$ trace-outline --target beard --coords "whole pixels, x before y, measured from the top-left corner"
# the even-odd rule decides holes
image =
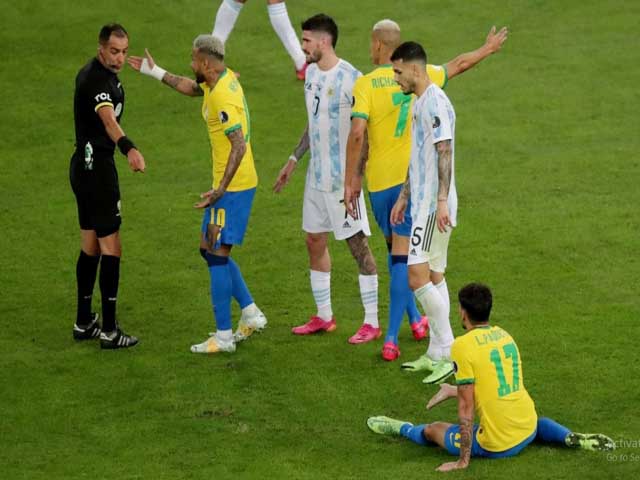
[[[308,52],[304,51],[307,63],[311,64],[312,63],[316,63],[321,60],[322,56],[322,53],[318,50],[316,50],[312,52]]]
[[[204,83],[206,80],[205,76],[202,73],[198,72],[194,72],[195,79],[198,84]]]

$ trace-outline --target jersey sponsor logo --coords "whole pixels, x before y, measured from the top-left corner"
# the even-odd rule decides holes
[[[345,221],[342,226],[342,228],[351,228],[351,226],[348,221]]]
[[[225,111],[221,111],[219,115],[219,118],[221,123],[225,123],[228,122],[229,118],[229,116]]]
[[[112,100],[109,94],[110,93],[103,92],[98,94],[94,97],[96,102],[101,102],[105,101],[112,102]]]
[[[412,248],[410,252],[410,254],[416,256],[417,254],[416,249],[414,248]]]
[[[121,114],[123,106],[122,103],[119,103],[116,105],[115,112],[116,117],[119,117]]]
[[[437,116],[435,116],[433,120],[433,129],[437,129],[440,126],[441,122],[439,117]]]

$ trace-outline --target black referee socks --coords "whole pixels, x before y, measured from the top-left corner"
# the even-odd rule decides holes
[[[76,323],[79,327],[88,326],[92,320],[91,311],[92,296],[98,267],[100,259],[100,255],[94,256],[90,256],[81,250],[80,254],[78,258],[76,267],[77,289],[77,314]]]
[[[119,280],[120,257],[108,255],[103,255],[101,261],[100,276],[99,281],[102,298],[102,316],[103,320],[102,329],[103,332],[111,332],[115,331],[117,327],[116,320],[116,304]]]

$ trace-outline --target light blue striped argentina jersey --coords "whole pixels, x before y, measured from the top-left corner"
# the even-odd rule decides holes
[[[352,91],[355,81],[362,74],[349,63],[341,59],[334,67],[326,71],[322,71],[315,62],[307,67],[305,83],[305,99],[308,115],[310,147],[310,160],[307,172],[307,185],[324,192],[335,192],[343,189],[347,141],[350,128],[350,119],[352,104]]]
[[[411,202],[411,216],[414,224],[424,222],[427,216],[435,212],[437,204],[438,180],[438,154],[435,145],[439,142],[446,140],[451,140],[452,159],[452,169],[448,200],[449,213],[452,225],[455,226],[457,221],[457,195],[455,183],[455,149],[454,145],[456,116],[452,105],[444,91],[435,84],[431,84],[422,95],[414,102],[413,113],[411,154],[409,167]]]

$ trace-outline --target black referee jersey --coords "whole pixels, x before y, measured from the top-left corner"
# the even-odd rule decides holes
[[[97,58],[93,58],[79,72],[76,78],[74,101],[74,115],[76,147],[71,163],[71,176],[77,180],[85,173],[93,172],[92,177],[106,171],[115,170],[115,165],[113,157],[115,146],[114,142],[109,138],[103,123],[97,113],[99,108],[108,105],[114,109],[117,120],[119,124],[124,110],[125,95],[123,87],[116,74],[104,67]]]

